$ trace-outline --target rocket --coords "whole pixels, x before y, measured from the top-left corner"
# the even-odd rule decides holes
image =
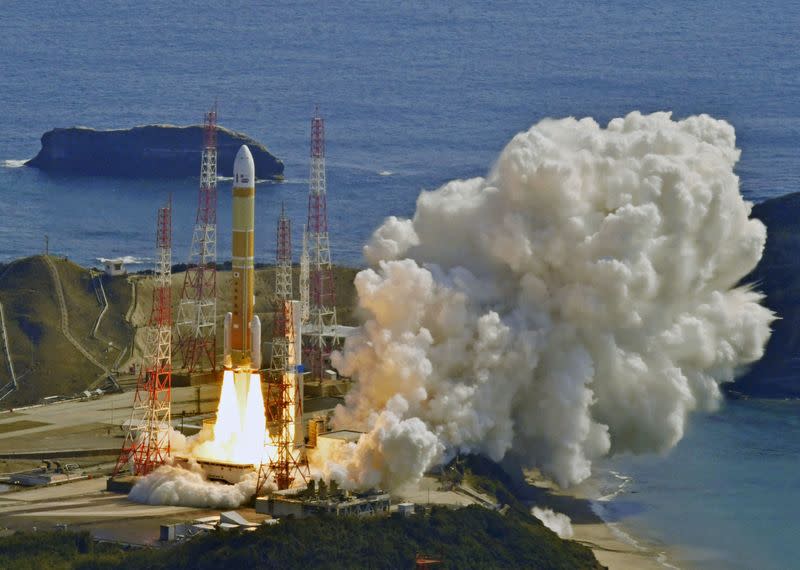
[[[252,155],[247,145],[242,145],[237,153],[234,161],[232,199],[232,310],[226,314],[224,322],[224,367],[229,370],[245,372],[258,371],[261,366],[261,327],[259,317],[254,314],[254,255],[255,169]]]
[[[254,314],[255,297],[254,254],[255,190],[255,169],[252,155],[248,147],[243,144],[236,154],[233,171],[234,175],[232,193],[232,264],[231,279],[232,311],[226,313],[224,320],[224,337],[223,376],[217,413],[210,450],[205,451],[215,460],[253,466],[262,464],[265,445],[266,423],[261,374],[261,326],[259,317]]]

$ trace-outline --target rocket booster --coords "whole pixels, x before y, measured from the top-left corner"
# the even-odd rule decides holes
[[[232,209],[232,311],[226,314],[224,324],[224,364],[226,368],[237,370],[259,370],[261,363],[260,318],[254,314],[254,251],[255,169],[252,155],[247,145],[242,145],[236,155],[233,172]]]

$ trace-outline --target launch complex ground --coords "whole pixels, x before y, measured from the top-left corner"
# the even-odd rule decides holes
[[[77,464],[82,473],[66,483],[28,487],[5,484],[0,478],[0,533],[19,531],[66,529],[87,531],[97,540],[140,546],[157,547],[170,544],[160,540],[162,526],[218,517],[223,509],[213,509],[139,504],[130,501],[125,495],[106,491],[107,480],[115,465],[123,435],[120,425],[129,417],[133,391],[117,394],[107,394],[95,399],[67,401],[0,412],[0,477],[36,469],[47,459],[54,466],[56,460],[62,465]],[[624,542],[592,514],[587,501],[577,501],[569,496],[546,493],[537,503],[571,515],[576,539],[591,547],[601,562],[613,568],[660,568],[647,552]],[[446,491],[437,475],[429,474],[416,487],[391,493],[392,511],[397,512],[399,504],[406,502],[425,508],[429,505],[444,505],[454,508],[475,504],[495,509],[495,498],[481,493],[465,483]],[[219,396],[219,386],[214,384],[173,388],[174,425],[188,434],[197,430],[203,420],[213,416]],[[272,519],[248,506],[235,509],[246,520],[258,524]]]
[[[129,415],[133,392],[104,395],[96,399],[68,401],[0,412],[0,471],[7,480],[10,474],[35,470],[46,460],[61,465],[76,464],[80,467],[66,481],[29,488],[4,483],[8,488],[0,494],[0,526],[13,530],[69,528],[87,530],[97,539],[136,545],[159,544],[160,525],[214,516],[227,509],[202,509],[186,507],[144,505],[132,502],[125,495],[106,491],[107,479],[114,467],[123,435],[120,425]],[[204,384],[173,389],[174,427],[188,434],[196,432],[204,420],[213,417],[219,397],[219,385]],[[457,507],[472,504],[493,505],[493,499],[466,487],[445,491],[434,476],[425,477],[416,487],[392,495],[393,511],[397,504],[409,502],[419,505],[442,504]],[[260,523],[271,517],[257,513],[251,506],[236,509],[248,521]],[[332,403],[339,398],[325,398]]]

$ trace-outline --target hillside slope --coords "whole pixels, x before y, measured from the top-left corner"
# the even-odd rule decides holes
[[[19,389],[3,401],[4,405],[18,405],[36,402],[44,396],[79,392],[95,384],[103,370],[81,354],[63,333],[61,311],[54,277],[43,256],[34,256],[13,262],[0,273],[0,301],[4,306],[9,345],[17,375],[21,378]],[[92,334],[102,306],[95,294],[89,271],[71,262],[51,257],[61,283],[68,316],[68,332],[102,366],[110,368],[128,346],[134,330],[124,322],[124,314],[130,301],[130,288],[123,278],[103,278],[109,305],[98,328],[96,338]],[[3,362],[0,382],[8,381],[7,363]]]
[[[130,364],[141,362],[143,328],[148,322],[152,306],[153,281],[146,275],[101,277],[108,304],[95,334],[94,329],[103,307],[97,296],[90,271],[66,260],[50,256],[62,287],[70,336],[89,354],[96,364],[83,355],[62,331],[62,315],[54,276],[43,255],[18,260],[0,269],[0,300],[4,308],[9,344],[17,377],[21,378],[19,389],[2,401],[2,405],[11,407],[34,403],[49,395],[71,395],[99,385],[104,368],[126,371]],[[256,270],[256,312],[262,317],[263,337],[267,343],[272,336],[275,271],[272,266]],[[354,324],[355,291],[352,283],[357,269],[335,268],[340,324]],[[220,270],[218,274],[218,353],[222,346],[222,317],[231,308],[227,293],[230,289],[230,271]],[[173,273],[173,307],[175,316],[184,279],[184,272]],[[0,350],[0,387],[11,380],[4,355]],[[294,270],[294,291],[298,292],[298,271]],[[175,367],[180,368],[182,364],[176,354]]]

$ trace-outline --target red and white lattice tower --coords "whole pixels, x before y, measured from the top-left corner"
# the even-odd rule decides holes
[[[292,299],[292,256],[291,233],[291,220],[286,216],[284,204],[282,208],[278,223],[276,245],[277,243],[276,266],[276,285],[275,292],[277,297],[281,299]]]
[[[304,224],[302,235],[302,246],[300,263],[299,280],[301,315],[301,321],[304,326],[308,322],[310,315],[310,294],[309,290],[310,274],[310,261],[308,249],[307,229]]]
[[[152,310],[146,332],[143,360],[138,380],[130,421],[114,474],[130,469],[134,475],[146,475],[165,461],[170,453],[169,433],[171,417],[171,376],[172,372],[171,355],[172,312],[171,307],[171,228],[172,206],[170,197],[168,204],[158,210],[156,239],[158,260],[155,270]]]
[[[265,461],[260,465],[257,486],[257,494],[261,493],[270,478],[279,490],[288,489],[298,477],[306,484],[310,479],[309,467],[299,448],[303,433],[297,429],[297,422],[302,422],[302,372],[299,368],[300,352],[300,343],[297,337],[299,325],[299,303],[292,300],[292,268],[291,223],[283,207],[278,222],[277,237],[275,311],[271,360],[267,375],[268,379],[266,404],[267,428],[265,447]]]
[[[215,370],[216,366],[216,264],[217,248],[216,219],[217,197],[217,104],[204,116],[204,136],[201,167],[199,197],[196,218],[179,307],[176,325],[178,350],[182,359],[183,367],[190,373],[205,367]]]
[[[265,447],[265,456],[258,470],[258,481],[256,485],[256,496],[261,495],[265,485],[271,480],[278,490],[289,489],[296,480],[307,485],[311,478],[307,459],[303,456],[302,447],[303,432],[299,427],[303,417],[302,402],[302,371],[299,366],[299,358],[300,342],[296,335],[299,323],[299,305],[297,301],[284,300],[279,302],[281,309],[275,319],[281,321],[281,325],[275,324],[276,328],[283,327],[283,336],[286,340],[286,351],[282,357],[273,353],[267,395],[267,439]],[[277,369],[281,360],[287,364],[283,370]]]
[[[336,336],[337,318],[335,303],[334,278],[331,260],[327,216],[324,122],[317,108],[311,123],[311,156],[307,232],[310,262],[310,276],[309,313],[308,326],[303,329],[304,345],[304,362],[313,380],[321,380],[328,365],[331,353],[338,340]]]

